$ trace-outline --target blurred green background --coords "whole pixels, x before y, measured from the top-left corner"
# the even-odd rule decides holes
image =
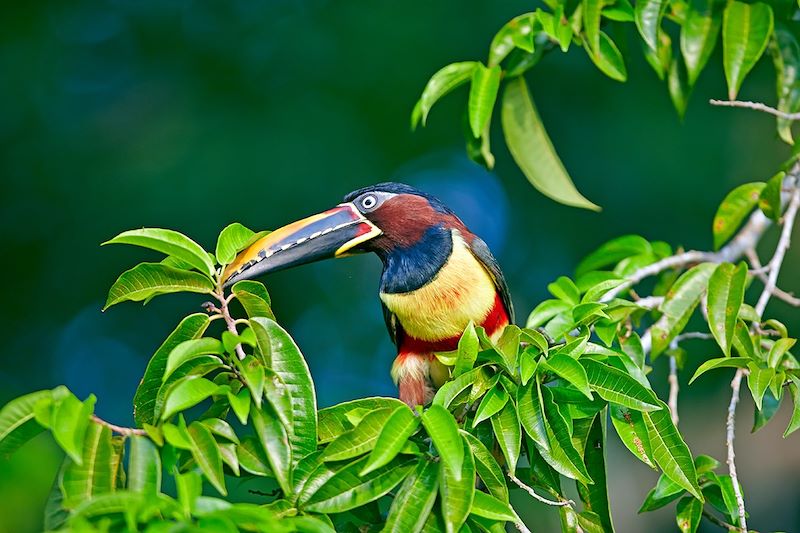
[[[351,189],[389,179],[406,181],[441,196],[492,248],[506,272],[521,323],[545,293],[546,284],[560,274],[571,274],[581,256],[611,237],[631,232],[691,248],[710,248],[712,214],[727,191],[742,182],[767,179],[789,153],[776,139],[773,120],[755,112],[710,107],[706,99],[725,95],[719,50],[699,82],[683,124],[672,110],[665,87],[643,61],[635,39],[629,39],[629,83],[619,84],[604,78],[580,49],[550,54],[528,75],[533,93],[553,141],[582,192],[605,209],[599,214],[560,206],[541,196],[527,183],[506,152],[499,129],[493,133],[498,165],[492,174],[465,160],[461,134],[462,90],[435,107],[426,130],[409,132],[409,113],[429,75],[450,61],[483,58],[494,32],[510,18],[537,6],[522,1],[273,1],[110,0],[62,2],[19,2],[5,5],[0,25],[0,234],[5,272],[0,379],[0,405],[16,395],[64,383],[80,396],[98,394],[98,414],[119,424],[132,423],[131,399],[149,356],[183,315],[199,310],[200,297],[166,295],[145,307],[127,303],[101,314],[106,290],[120,272],[150,255],[127,247],[99,248],[99,244],[124,229],[151,225],[182,230],[212,250],[218,230],[235,220],[257,230],[272,228],[336,204]],[[295,337],[311,365],[321,406],[361,396],[395,393],[388,374],[394,351],[385,333],[376,292],[380,265],[373,256],[310,265],[266,278],[277,316]],[[736,449],[753,529],[800,531],[800,437],[781,439],[791,405],[784,405],[774,421],[755,435],[749,434],[753,406],[745,390]],[[9,459],[0,457],[0,532],[37,531],[41,526],[41,512],[61,456],[44,435]],[[674,531],[673,509],[637,516],[636,511],[657,475],[635,459],[611,435],[609,457],[612,508],[619,531]],[[693,452],[724,458],[724,414],[729,399],[728,372],[721,371],[688,388],[682,375],[681,426]],[[763,61],[745,84],[741,98],[774,102],[771,65]],[[535,532],[555,531],[555,513],[521,497],[517,502]],[[800,245],[790,251],[780,285],[800,291]],[[690,368],[718,353],[712,343],[690,343]],[[800,314],[776,301],[769,309],[798,334]],[[657,361],[653,382],[661,395],[666,391],[665,361]],[[773,234],[764,243],[766,253],[775,240]]]

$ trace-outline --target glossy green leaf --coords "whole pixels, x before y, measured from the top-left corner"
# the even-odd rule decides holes
[[[442,514],[446,533],[454,533],[460,530],[466,519],[472,506],[475,490],[475,465],[471,450],[465,439],[459,437],[458,441],[462,448],[463,460],[462,469],[453,470],[453,465],[444,461],[440,461],[439,488]]]
[[[266,454],[263,447],[257,437],[253,435],[248,435],[242,439],[240,444],[236,448],[238,462],[242,469],[252,474],[260,476],[273,476],[272,471]]]
[[[405,407],[405,404],[396,398],[370,397],[345,402],[326,408],[320,410],[318,414],[319,421],[318,425],[319,439],[320,443],[330,442],[341,434],[349,430],[353,427],[347,419],[347,413],[360,409],[368,411],[384,408],[389,408],[393,410],[401,407]]]
[[[133,435],[130,439],[129,463],[127,471],[128,479],[127,489],[153,497],[161,491],[162,464],[158,449],[148,437]]]
[[[687,109],[692,87],[689,85],[685,66],[679,57],[675,57],[670,62],[667,82],[671,100],[680,118],[683,118]]]
[[[572,440],[570,432],[571,428],[554,399],[552,393],[548,387],[540,387],[541,399],[546,419],[545,424],[550,445],[550,451],[538,448],[542,456],[555,470],[564,475],[588,484],[593,482],[587,470],[580,452],[576,448]]]
[[[780,407],[781,400],[775,397],[772,391],[767,390],[762,399],[762,408],[754,410],[754,423],[751,432],[754,433],[767,424],[775,415]]]
[[[264,365],[261,359],[253,355],[248,355],[239,363],[240,373],[246,386],[249,391],[255,407],[260,408],[262,403],[262,399],[264,394],[264,386],[266,379],[266,374],[267,370]]]
[[[92,423],[87,428],[80,452],[80,463],[71,460],[64,469],[60,479],[60,487],[64,497],[63,506],[68,509],[73,509],[79,504],[95,495],[114,491],[114,474],[112,466],[112,451],[111,432],[109,428]]]
[[[551,198],[563,204],[595,210],[599,210],[598,206],[589,201],[578,192],[557,155],[538,115],[526,83],[521,76],[507,83],[503,97],[501,118],[507,145],[516,163],[536,189]]]
[[[747,265],[743,262],[736,266],[730,263],[722,263],[715,269],[708,282],[707,299],[708,319],[710,330],[726,357],[730,356],[733,337],[740,306],[743,302],[748,270]]]
[[[668,32],[659,28],[656,41],[657,45],[655,49],[650,48],[646,42],[642,41],[641,45],[645,59],[650,65],[656,73],[660,80],[664,80],[670,71],[671,66],[678,61],[673,56],[673,51],[672,40]]]
[[[202,336],[210,322],[207,313],[195,313],[183,319],[150,359],[143,377],[134,397],[134,417],[138,425],[149,424],[155,422],[158,416],[155,412],[156,399],[166,367],[168,357],[174,348],[186,340],[194,339]]]
[[[713,221],[714,246],[717,250],[729,239],[734,235],[741,224],[757,204],[765,183],[755,182],[741,185],[731,191],[725,198],[719,207]]]
[[[435,462],[423,459],[418,464],[415,471],[406,477],[393,500],[387,516],[386,522],[382,531],[386,533],[418,533],[422,530],[434,504],[438,487],[439,465]]]
[[[681,50],[688,74],[688,86],[693,86],[713,53],[722,26],[722,14],[720,9],[720,3],[716,0],[690,0],[686,18],[681,28],[680,41]]]
[[[576,276],[580,277],[588,272],[592,271],[615,264],[624,259],[631,256],[651,253],[652,249],[650,243],[645,239],[637,235],[626,235],[611,240],[605,243],[585,257],[579,264],[576,270]]]
[[[213,283],[208,277],[195,272],[173,268],[157,263],[141,263],[122,274],[111,287],[103,310],[123,301],[142,301],[157,295],[179,292],[211,293],[213,289]]]
[[[599,47],[588,55],[599,69],[611,79],[622,82],[626,81],[627,77],[627,72],[623,56],[614,41],[604,32],[600,31],[599,36]]]
[[[760,193],[758,204],[762,212],[769,218],[775,222],[779,220],[782,212],[781,207],[781,192],[785,175],[785,172],[779,172],[767,181],[765,186]],[[797,83],[798,87],[798,97],[800,100],[800,79]],[[800,63],[796,66],[800,70]]]
[[[337,513],[350,510],[375,500],[388,493],[412,472],[415,466],[415,461],[393,462],[364,476],[358,476],[365,464],[366,458],[350,464],[337,472],[314,493],[305,505],[306,510],[319,513]]]
[[[191,452],[193,457],[205,476],[214,487],[219,492],[223,495],[227,495],[224,480],[222,461],[218,443],[214,439],[209,429],[204,425],[198,422],[192,422],[188,428],[188,434],[191,445]]]
[[[555,353],[550,357],[541,361],[539,365],[539,369],[547,371],[551,371],[573,385],[588,398],[592,400],[592,394],[590,389],[586,371],[576,359],[567,355],[560,353]]]
[[[612,423],[618,435],[623,443],[630,451],[637,458],[652,468],[657,468],[653,459],[653,454],[645,422],[642,413],[617,404],[609,403],[609,409]]]
[[[572,306],[567,302],[561,300],[551,299],[550,300],[546,300],[537,305],[530,314],[526,323],[526,328],[537,328],[555,316],[566,311],[570,310]]]
[[[460,433],[470,447],[473,457],[477,474],[491,494],[502,501],[508,502],[509,498],[508,486],[507,486],[503,472],[495,457],[483,443],[476,437],[460,429]]]
[[[658,409],[658,401],[653,393],[628,374],[618,369],[591,359],[582,358],[580,362],[586,370],[589,385],[591,389],[597,392],[599,396],[608,401],[640,411],[652,411]]]
[[[776,85],[778,100],[777,110],[787,113],[796,113],[800,108],[800,46],[796,32],[794,34],[789,27],[776,24],[774,31],[774,37],[771,42],[771,51],[776,74]],[[791,128],[793,121],[782,117],[777,117],[777,131],[782,140],[789,144],[794,144]],[[774,209],[779,212],[779,202]]]
[[[271,308],[271,299],[266,288],[262,283],[252,280],[244,280],[236,283],[230,289],[245,310],[249,318],[264,317],[274,320],[275,318]]]
[[[519,521],[519,518],[508,503],[500,500],[489,494],[476,490],[474,494],[473,502],[470,509],[470,513],[477,516],[493,520],[515,522]]]
[[[199,245],[191,239],[180,233],[172,230],[156,228],[142,228],[121,233],[112,239],[102,244],[128,244],[151,249],[179,259],[191,265],[208,277],[213,277],[215,270],[214,265],[208,253]]]
[[[269,403],[263,403],[261,409],[251,408],[251,420],[263,450],[267,458],[272,471],[284,493],[288,495],[292,493],[292,480],[293,450],[289,442],[289,435]],[[243,468],[248,469],[240,457],[240,462]]]
[[[501,75],[501,70],[499,66],[488,68],[478,62],[472,73],[471,85],[468,104],[469,121],[472,133],[475,138],[480,137],[491,117],[493,108],[497,97]]]
[[[702,500],[701,492],[698,484],[696,471],[691,453],[672,421],[668,407],[659,400],[661,410],[649,412],[643,412],[643,416],[647,429],[653,452],[653,457],[666,476],[685,489],[697,498]]]
[[[250,410],[250,391],[246,388],[242,388],[238,393],[234,394],[230,392],[227,393],[228,400],[231,407],[241,424],[247,424],[247,422]]]
[[[475,413],[475,417],[472,424],[473,428],[483,421],[489,418],[500,411],[509,400],[508,392],[499,384],[489,390],[482,399]]]
[[[56,441],[72,460],[80,465],[82,461],[85,437],[90,426],[90,417],[93,411],[96,398],[91,394],[83,403],[73,395],[69,393],[53,405],[50,426],[53,436]]]
[[[710,370],[718,368],[745,368],[750,360],[744,357],[724,357],[722,358],[717,358],[708,360],[702,363],[688,383],[690,384],[701,375]]]
[[[234,443],[239,444],[239,439],[234,430],[227,421],[217,418],[204,418],[199,422],[207,427],[212,433]]]
[[[734,101],[744,79],[754,66],[765,50],[773,30],[773,15],[772,8],[767,4],[759,2],[749,4],[735,0],[728,3],[723,16],[723,62],[728,88],[728,98]]]
[[[789,383],[788,388],[792,396],[793,405],[793,409],[789,424],[783,434],[784,439],[785,438],[800,428],[800,378],[792,377],[791,383]]]
[[[25,443],[43,431],[43,427],[35,420],[34,406],[41,402],[47,403],[53,398],[50,389],[31,393],[14,399],[5,404],[0,411],[0,455],[10,455]]]
[[[434,404],[422,414],[421,421],[432,440],[438,452],[442,462],[446,464],[454,476],[460,477],[464,460],[464,446],[458,432],[458,427],[453,415],[442,406]]]
[[[646,0],[635,2],[634,9],[634,14],[635,22],[640,34],[647,45],[652,49],[656,49],[657,45],[657,38],[661,23],[662,18],[667,5],[666,0]]]
[[[528,435],[540,448],[549,449],[549,444],[547,434],[545,417],[539,395],[537,382],[532,380],[526,385],[518,388],[517,393],[517,403],[519,420]]]
[[[474,71],[478,63],[473,61],[468,61],[449,64],[438,71],[432,76],[426,85],[421,96],[417,107],[412,115],[412,129],[416,127],[417,123],[421,120],[422,124],[426,124],[428,114],[435,103],[441,98],[471,79]]]
[[[676,510],[676,519],[678,527],[682,533],[696,533],[702,517],[703,505],[702,501],[690,496],[686,496],[678,502]]]
[[[620,346],[623,351],[638,368],[643,368],[645,361],[645,353],[639,335],[635,332],[631,332],[630,336],[624,337],[620,336],[619,341]]]
[[[565,276],[561,276],[554,282],[550,283],[547,287],[549,292],[558,299],[574,306],[578,304],[580,300],[580,293],[574,282]]]
[[[456,361],[452,373],[453,377],[457,377],[472,369],[475,363],[479,349],[479,340],[473,322],[470,322],[459,340]]]
[[[190,360],[205,355],[220,355],[224,353],[224,348],[221,342],[217,339],[204,337],[205,338],[186,340],[175,347],[170,353],[167,359],[166,365],[162,379],[164,381],[180,366]]]
[[[373,450],[377,440],[388,418],[394,411],[390,409],[378,409],[368,413],[358,423],[354,429],[342,434],[330,443],[325,449],[321,458],[326,461],[339,461],[353,458]],[[398,407],[395,411],[402,409]]]
[[[311,375],[305,360],[296,344],[286,331],[273,320],[258,317],[251,319],[251,326],[256,333],[257,339],[261,339],[265,333],[270,343],[268,348],[259,341],[259,349],[270,354],[271,368],[281,379],[290,391],[293,404],[293,430],[290,436],[295,460],[316,450],[317,438],[317,406],[314,386]],[[262,335],[257,332],[260,328]]]
[[[417,431],[420,421],[409,408],[399,408],[394,411],[386,419],[363,471],[360,475],[365,475],[374,470],[386,465],[396,457],[407,443],[409,437]]]
[[[584,461],[588,472],[594,482],[590,484],[585,484],[578,482],[578,489],[581,499],[585,505],[584,509],[595,513],[602,531],[606,533],[614,533],[614,527],[612,521],[607,482],[605,449],[606,445],[606,433],[605,428],[606,413],[603,411],[593,418],[586,440],[583,452]]]
[[[752,395],[755,404],[758,409],[762,409],[762,399],[765,392],[775,374],[775,369],[771,368],[762,368],[755,362],[751,361],[747,365],[749,372],[747,379],[747,383]]]
[[[521,434],[520,423],[514,406],[512,401],[508,401],[498,413],[491,417],[491,424],[501,450],[506,461],[506,467],[510,473],[514,473],[519,458],[521,447]]]
[[[534,51],[534,43],[535,25],[538,21],[535,13],[525,13],[512,19],[501,28],[494,37],[490,45],[488,64],[491,67],[498,66],[516,47],[529,53]]]
[[[218,390],[218,386],[207,379],[200,377],[192,376],[188,376],[175,383],[170,389],[167,395],[161,419],[166,420],[178,412],[192,407],[196,405],[209,397]]]
[[[232,262],[235,258],[237,253],[244,249],[250,240],[255,234],[253,231],[238,223],[232,223],[224,228],[220,234],[216,245],[215,254],[218,261],[221,265],[226,265]]]
[[[599,48],[600,38],[600,34],[601,12],[604,5],[604,0],[582,0],[581,4],[582,8],[583,27],[590,52],[594,52]]]
[[[453,401],[465,390],[470,387],[475,388],[476,383],[485,375],[485,371],[482,367],[478,367],[459,376],[445,383],[436,393],[431,404],[448,408]]]
[[[711,276],[717,265],[712,263],[702,263],[692,268],[680,276],[667,294],[663,303],[660,308],[664,315],[651,327],[652,341],[651,357],[656,357],[669,347],[671,342],[685,327],[699,302]]]

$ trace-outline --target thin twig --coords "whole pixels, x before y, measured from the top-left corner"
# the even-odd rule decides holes
[[[790,245],[791,236],[795,220],[800,204],[800,189],[795,185],[793,190],[785,213],[783,219],[783,226],[780,238],[772,258],[768,264],[769,268],[769,274],[764,288],[755,307],[756,313],[762,318],[768,302],[776,288],[777,280],[786,252]]]
[[[226,323],[228,331],[233,334],[238,336],[238,331],[236,327],[236,322],[232,317],[229,310],[229,303],[232,299],[230,297],[226,298],[220,287],[219,292],[213,293],[220,303],[220,306],[218,311],[223,317]],[[239,359],[242,360],[246,357],[243,348],[241,344],[237,344],[235,350]]]
[[[660,296],[650,296],[642,298],[635,301],[635,304],[639,307],[647,309],[657,309],[664,302],[664,297]]]
[[[735,419],[736,407],[739,400],[740,388],[741,383],[744,373],[743,369],[738,369],[731,383],[732,394],[728,410],[726,442],[727,448],[727,462],[737,504],[739,520],[739,526],[742,532],[747,532],[745,508],[743,497],[739,483],[735,461],[734,441],[735,435]]]
[[[679,385],[677,373],[677,363],[675,357],[669,357],[670,367],[670,373],[668,378],[669,388],[668,406],[671,414],[671,418],[674,425],[677,426],[679,421],[678,408],[678,403]]]
[[[730,107],[745,108],[763,112],[773,115],[777,117],[789,120],[800,120],[800,113],[788,113],[759,102],[731,100],[724,100],[710,99],[709,104],[717,106]]]
[[[749,273],[754,275],[766,285],[768,282],[768,278],[766,274],[770,271],[771,267],[770,265],[762,266],[755,250],[751,249],[745,253],[752,267],[749,271]],[[800,298],[795,297],[792,293],[783,290],[777,287],[775,287],[771,295],[777,298],[792,306],[800,306]]]
[[[563,499],[556,501],[547,499],[539,495],[530,487],[509,472],[508,476],[510,480],[537,500],[545,504],[552,506],[569,506],[574,505],[575,501]]]
[[[138,435],[142,436],[147,435],[146,431],[142,429],[119,426],[108,422],[93,414],[91,418],[94,422],[109,428],[114,432],[118,434],[127,436],[134,435]]]
[[[740,529],[735,526],[724,521],[712,514],[704,508],[701,515],[714,524],[730,531],[737,531]]]
[[[522,533],[532,533],[522,521],[515,521],[514,524],[515,528]]]

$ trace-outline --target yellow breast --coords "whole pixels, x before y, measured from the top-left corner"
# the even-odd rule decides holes
[[[458,232],[453,230],[453,250],[449,259],[430,282],[416,290],[404,293],[381,293],[380,297],[389,310],[393,312],[407,334],[420,340],[433,341],[445,339],[461,335],[470,320],[479,325],[486,317],[494,304],[496,290],[492,278],[483,266],[474,256]]]

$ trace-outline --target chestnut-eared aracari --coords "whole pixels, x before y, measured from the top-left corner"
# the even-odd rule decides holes
[[[354,191],[346,196],[343,203],[329,210],[292,223],[264,236],[239,254],[223,275],[227,287],[242,280],[318,260],[364,252],[375,252],[383,262],[379,294],[388,331],[399,352],[392,367],[392,376],[399,389],[399,397],[411,407],[429,403],[435,390],[449,378],[449,369],[440,363],[433,353],[455,350],[461,335],[470,322],[483,327],[490,338],[497,338],[507,324],[513,320],[513,311],[506,283],[497,262],[484,241],[471,232],[454,213],[437,199],[408,185],[397,183],[383,183]]]

